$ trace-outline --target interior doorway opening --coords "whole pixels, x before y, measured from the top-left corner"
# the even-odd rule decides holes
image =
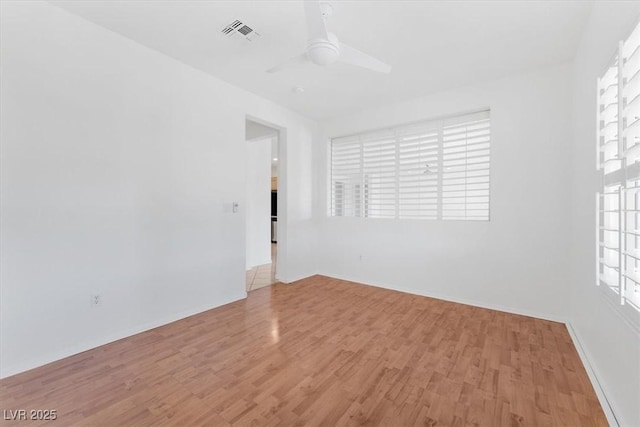
[[[269,286],[277,281],[278,247],[278,184],[280,159],[279,159],[280,132],[275,128],[251,119],[246,119],[245,126],[247,160],[246,223],[246,291],[248,292]]]

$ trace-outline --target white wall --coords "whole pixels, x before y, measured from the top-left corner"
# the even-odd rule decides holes
[[[616,311],[621,307],[609,305],[601,288],[596,287],[596,235],[595,196],[598,181],[595,170],[596,154],[596,80],[614,54],[619,40],[625,39],[638,21],[640,10],[640,2],[595,2],[592,12],[576,56],[573,73],[573,85],[574,91],[573,114],[574,137],[572,150],[573,170],[571,194],[572,198],[571,283],[572,288],[570,309],[571,325],[612,407],[621,426],[640,426],[640,333],[632,328]]]
[[[260,139],[256,139],[246,142],[247,197],[246,202],[246,268],[249,269],[256,266],[271,263],[271,242],[270,232],[271,222],[270,218],[271,210],[271,156],[272,144],[275,137]]]
[[[318,141],[317,155],[322,161],[317,162],[318,208],[321,212],[319,273],[416,293],[553,319],[564,319],[567,313],[568,291],[568,156],[571,135],[570,112],[571,98],[570,65],[563,65],[515,77],[439,93],[337,119],[324,125],[325,137],[337,136],[487,107],[491,108],[492,134],[491,161],[491,222],[437,221],[406,221],[327,217],[326,193],[327,175],[327,140]]]
[[[245,120],[248,115],[283,127],[280,221],[280,278],[289,281],[313,274],[316,269],[312,251],[315,238],[311,215],[311,144],[316,127],[313,122],[44,2],[1,2],[1,138],[2,142],[0,296],[0,373],[3,377],[175,319],[245,297]],[[102,294],[103,306],[91,309],[88,298],[95,292]],[[232,214],[231,202],[240,201],[240,213]]]

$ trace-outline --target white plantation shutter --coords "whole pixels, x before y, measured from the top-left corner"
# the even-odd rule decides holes
[[[599,216],[599,279],[601,283],[612,288],[615,292],[619,292],[622,277],[620,267],[622,254],[620,247],[621,232],[620,227],[620,202],[620,172],[622,163],[621,146],[618,136],[618,116],[619,90],[618,57],[617,55],[598,82],[599,103],[598,112],[599,167],[603,173],[603,177],[599,200],[600,211]]]
[[[640,25],[625,42],[620,42],[617,53],[598,81],[598,167],[601,172],[601,182],[597,200],[598,208],[598,285],[606,286],[626,310],[634,310],[634,322],[640,322],[638,314],[640,310]]]
[[[398,198],[399,218],[411,218],[438,219],[438,198],[439,162],[440,150],[439,129],[432,122],[421,126],[407,127],[397,130],[398,146]]]
[[[366,139],[361,138],[362,156],[362,167],[364,196],[362,200],[362,216],[374,218],[396,218],[396,202],[395,198],[396,190],[396,142],[393,133],[377,133],[368,135]]]
[[[360,216],[359,206],[356,203],[358,198],[355,192],[357,188],[355,184],[360,182],[361,178],[361,144],[357,138],[343,140],[340,145],[333,148],[332,163],[332,173],[333,177],[331,190],[332,204],[332,215],[337,216]]]
[[[624,216],[623,220],[624,224],[623,248],[624,252],[624,275],[623,296],[624,302],[634,307],[640,311],[640,25],[638,25],[632,34],[622,45],[622,110],[621,115],[622,144],[624,151],[625,185]]]
[[[440,120],[432,120],[381,131],[364,133],[360,135],[331,139],[331,171],[330,215],[335,216],[350,216],[374,218],[489,220],[490,125],[489,110]]]
[[[471,116],[467,116],[463,120],[455,119],[445,124],[443,131],[443,151],[442,218],[448,219],[489,220],[489,184],[490,162],[490,125],[488,111]]]

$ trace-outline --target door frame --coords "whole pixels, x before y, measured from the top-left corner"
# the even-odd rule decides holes
[[[281,277],[286,277],[286,275],[287,261],[288,234],[287,231],[287,170],[287,152],[286,148],[287,144],[287,129],[283,126],[260,118],[249,114],[245,114],[245,122],[249,120],[277,130],[276,135],[278,146],[278,176],[277,207],[278,211],[277,218],[277,248],[276,271],[275,279],[280,281]]]

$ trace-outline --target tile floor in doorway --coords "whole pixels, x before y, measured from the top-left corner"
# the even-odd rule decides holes
[[[271,243],[271,255],[272,263],[258,266],[246,271],[246,288],[248,292],[254,290],[271,285],[277,281],[275,278],[277,255],[277,244]]]

